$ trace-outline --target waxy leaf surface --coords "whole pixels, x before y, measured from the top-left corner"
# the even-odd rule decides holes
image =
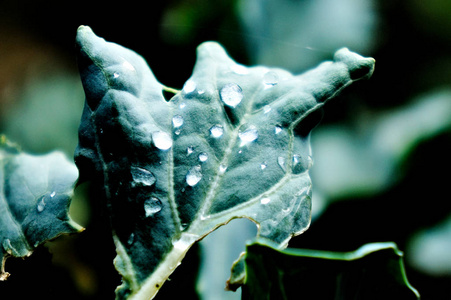
[[[118,298],[146,299],[154,296],[164,282],[177,266],[191,245],[233,218],[249,218],[259,226],[258,236],[274,241],[283,249],[291,237],[305,231],[310,223],[311,199],[311,183],[308,171],[312,163],[308,132],[317,124],[317,112],[324,103],[355,80],[370,77],[374,67],[374,59],[362,57],[345,49],[339,50],[332,61],[325,63],[303,75],[295,76],[281,69],[262,67],[246,67],[233,61],[219,44],[210,41],[199,46],[193,73],[180,92],[167,88],[158,82],[142,57],[130,50],[97,37],[89,27],[81,26],[77,32],[78,59],[81,76],[86,96],[86,102],[79,131],[79,145],[76,152],[76,162],[80,170],[81,180],[98,181],[104,192],[118,255],[115,261],[116,267],[123,277],[123,283],[117,290]],[[175,95],[170,99],[165,99],[163,91],[172,91]]]
[[[0,140],[0,255],[1,265],[0,280],[4,280],[10,275],[5,270],[5,262],[8,257],[28,257],[37,246],[62,234],[74,233],[80,231],[81,227],[72,221],[67,214],[78,173],[76,166],[66,158],[62,152],[54,152],[44,155],[30,155],[20,151],[2,136]]]

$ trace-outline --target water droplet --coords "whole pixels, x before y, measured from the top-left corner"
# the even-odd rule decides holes
[[[278,162],[279,166],[283,169],[282,170],[286,171],[285,160],[285,158],[280,156],[279,158],[278,156]]]
[[[194,147],[193,146],[189,146],[188,148],[187,146],[187,154],[188,156],[193,153],[194,149]]]
[[[270,112],[272,108],[268,105],[265,105],[263,109],[264,110],[264,114],[266,114]]]
[[[271,200],[270,198],[266,197],[264,199],[263,197],[260,201],[260,203],[264,205],[268,204]]]
[[[220,174],[226,173],[225,172],[227,169],[227,165],[223,164],[220,164],[219,169]]]
[[[52,198],[56,195],[56,191],[53,191],[50,195],[51,199]]]
[[[117,78],[121,75],[120,74],[116,72],[113,74],[113,78]]]
[[[143,168],[132,166],[131,169],[131,173],[133,180],[132,186],[152,186],[156,181],[156,179],[153,174],[149,171]]]
[[[197,85],[196,84],[194,81],[189,79],[184,85],[183,88],[183,92],[187,94],[191,93],[195,90]]]
[[[261,170],[262,170],[266,169],[267,165],[267,163],[265,162],[261,163],[260,166]]]
[[[130,247],[134,242],[134,240],[135,236],[134,233],[131,233],[127,241],[127,243]]]
[[[312,167],[313,163],[313,160],[311,156],[310,155],[308,156],[304,159],[299,155],[295,154],[292,159],[292,172],[295,174],[299,174],[308,170]]]
[[[172,118],[173,126],[176,128],[181,127],[183,125],[184,121],[183,117],[181,115],[177,115]]]
[[[186,183],[190,186],[194,186],[202,179],[201,166],[199,165],[192,167],[188,172],[186,176]]]
[[[155,197],[152,197],[148,199],[144,202],[145,217],[149,217],[159,212],[162,208],[162,204],[160,200],[159,199]]]
[[[182,109],[186,107],[186,103],[182,102],[179,106],[180,109]]]
[[[176,135],[180,135],[181,131],[181,129],[178,129],[174,131],[175,136]]]
[[[272,71],[268,71],[270,72],[265,73],[263,77],[263,83],[265,84],[265,88],[269,88],[274,86],[278,84],[279,78],[278,74]]]
[[[243,65],[238,64],[234,64],[230,66],[230,69],[236,74],[241,75],[245,75],[249,73],[249,70]]]
[[[167,150],[170,148],[171,148],[173,142],[171,137],[166,133],[161,131],[157,131],[152,134],[153,142],[156,147],[162,150]]]
[[[199,161],[204,162],[208,160],[208,154],[204,152],[200,153],[198,157]]]
[[[275,126],[275,130],[274,128],[275,134],[279,134],[282,130],[283,129],[279,126]]]
[[[243,98],[243,94],[242,90],[240,86],[234,83],[229,83],[224,86],[220,91],[220,96],[222,101],[227,105],[232,107],[236,107],[241,101]]]
[[[249,128],[244,131],[238,133],[238,135],[241,141],[241,146],[254,141],[258,138],[258,132],[255,126],[251,125]]]
[[[205,93],[205,91],[203,90],[198,90],[198,94],[201,95]]]
[[[222,136],[224,131],[223,127],[220,125],[214,125],[214,126],[210,128],[210,132],[213,137],[217,138]]]
[[[42,212],[45,208],[46,205],[45,200],[45,196],[42,196],[38,202],[36,208],[38,212]]]

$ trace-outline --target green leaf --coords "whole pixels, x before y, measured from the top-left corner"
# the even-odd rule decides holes
[[[89,27],[81,26],[77,34],[79,68],[86,96],[86,102],[79,131],[80,141],[75,154],[81,180],[93,180],[103,187],[118,255],[115,261],[116,267],[123,277],[123,284],[117,290],[118,298],[146,299],[153,297],[181,261],[190,247],[209,233],[234,218],[247,218],[259,225],[258,236],[268,238],[284,248],[291,237],[305,231],[310,223],[311,199],[311,183],[308,171],[312,163],[308,132],[317,124],[318,111],[324,103],[354,81],[371,76],[374,66],[374,59],[362,57],[346,49],[338,50],[332,62],[327,62],[302,75],[295,76],[284,70],[259,66],[245,67],[234,62],[220,45],[210,41],[199,46],[193,74],[180,91],[168,88],[158,82],[142,57],[132,51],[97,37]],[[164,98],[163,91],[170,91],[176,94],[168,101]]]
[[[243,288],[243,299],[299,299],[301,294],[303,299],[419,299],[419,294],[409,283],[406,276],[403,261],[403,253],[392,242],[366,244],[355,251],[342,253],[302,249],[288,249],[281,251],[276,249],[277,245],[261,241],[256,243],[248,244],[245,260],[246,268],[246,279]]]
[[[28,257],[37,246],[62,234],[74,233],[80,231],[81,227],[72,221],[68,215],[68,211],[75,182],[78,176],[77,167],[72,163],[60,152],[55,152],[45,155],[32,155],[21,152],[16,146],[7,141],[4,136],[0,136],[0,252],[1,264],[0,280],[5,280],[10,275],[5,270],[5,262],[8,257]]]

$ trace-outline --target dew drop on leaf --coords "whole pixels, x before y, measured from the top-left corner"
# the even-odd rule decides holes
[[[261,163],[260,166],[261,170],[262,170],[266,169],[267,165],[267,163],[265,162]]]
[[[184,121],[183,117],[179,115],[177,115],[172,118],[173,126],[176,128],[181,127],[183,125]]]
[[[140,167],[132,166],[131,169],[131,173],[133,180],[132,186],[152,186],[156,181],[156,179],[153,174],[149,171]]]
[[[186,176],[186,183],[190,186],[194,186],[202,179],[201,166],[199,165],[192,167],[188,172]]]
[[[192,93],[196,88],[196,84],[193,80],[189,80],[184,84],[183,88],[183,92],[186,94]]]
[[[279,134],[282,130],[283,129],[279,126],[276,126],[274,130],[275,134]]]
[[[222,136],[224,131],[223,127],[220,125],[214,125],[214,126],[210,128],[210,132],[213,137],[217,138]]]
[[[46,205],[45,200],[45,196],[42,196],[38,202],[36,208],[38,212],[40,212],[44,211]]]
[[[193,146],[189,146],[188,148],[187,146],[187,154],[188,156],[193,153],[194,149],[194,147]]]
[[[200,153],[198,157],[199,161],[204,162],[208,160],[208,154],[204,152]]]
[[[258,138],[258,132],[255,126],[251,125],[249,128],[244,131],[240,131],[238,135],[241,141],[241,146],[254,141]]]
[[[149,217],[161,211],[162,207],[162,203],[159,199],[155,197],[152,197],[148,199],[144,202],[145,217]]]
[[[240,86],[234,83],[229,83],[224,86],[220,91],[220,96],[222,101],[227,105],[232,107],[236,107],[242,100],[243,98],[243,94],[242,90]]]
[[[263,83],[265,84],[265,88],[269,88],[274,86],[278,84],[279,78],[279,77],[276,72],[270,71],[266,73],[265,73],[263,77]]]
[[[153,142],[156,147],[162,150],[167,150],[170,148],[171,148],[173,142],[171,137],[166,133],[161,131],[157,131],[152,134]]]

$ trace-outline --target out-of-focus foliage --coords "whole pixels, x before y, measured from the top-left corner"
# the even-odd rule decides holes
[[[355,299],[413,299],[420,299],[419,293],[409,283],[405,273],[403,254],[394,243],[373,243],[364,245],[355,251],[347,252],[332,252],[304,249],[287,249],[279,252],[271,243],[255,242],[247,245],[245,258],[246,266],[246,280],[243,289],[243,299],[301,299],[338,299],[342,300]]]
[[[347,47],[361,53],[369,53],[374,46],[375,42],[374,35],[378,21],[374,0],[327,0],[305,1],[277,0],[241,0],[239,4],[239,15],[246,36],[245,40],[250,59],[253,63],[266,65],[279,66],[294,71],[301,71],[327,58],[329,54],[341,47]]]

